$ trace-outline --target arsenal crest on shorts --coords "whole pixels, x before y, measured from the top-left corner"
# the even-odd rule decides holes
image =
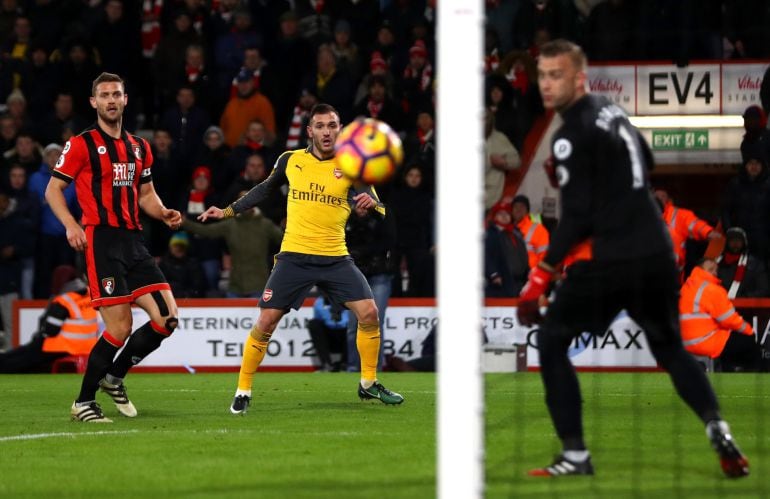
[[[109,277],[107,278],[103,278],[101,282],[102,286],[102,287],[108,295],[111,295],[114,291],[115,287],[114,289],[115,282],[113,277]]]
[[[273,296],[273,292],[271,289],[267,288],[263,291],[262,299],[264,302],[268,302],[272,297]]]

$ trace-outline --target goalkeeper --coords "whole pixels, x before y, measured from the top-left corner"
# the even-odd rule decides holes
[[[735,444],[727,424],[721,419],[717,399],[706,377],[692,356],[685,351],[680,335],[678,308],[678,276],[670,238],[650,191],[648,173],[653,164],[650,150],[641,135],[630,123],[624,111],[605,98],[587,94],[586,57],[581,48],[571,42],[557,40],[543,45],[538,63],[539,86],[545,108],[557,110],[564,122],[553,136],[552,151],[555,167],[553,179],[561,189],[562,217],[553,234],[545,258],[531,271],[529,281],[522,290],[517,312],[521,323],[528,325],[539,321],[538,300],[546,290],[556,267],[571,249],[587,239],[592,240],[592,258],[572,264],[549,309],[537,336],[547,406],[564,450],[551,465],[530,471],[535,476],[591,475],[594,471],[583,437],[580,390],[575,372],[567,353],[572,340],[584,331],[601,334],[620,311],[625,309],[644,331],[652,352],[659,365],[668,372],[679,395],[705,424],[708,438],[719,456],[724,473],[731,478],[749,474],[748,461]]]
[[[326,104],[318,104],[311,110],[307,130],[310,143],[309,148],[285,152],[279,157],[269,177],[223,210],[212,206],[197,218],[202,221],[235,216],[262,201],[274,189],[288,181],[286,228],[280,250],[259,302],[260,314],[246,341],[236,392],[230,409],[233,414],[245,413],[251,401],[253,376],[265,356],[269,340],[281,318],[292,308],[298,309],[311,288],[316,285],[336,304],[345,305],[358,319],[356,344],[361,361],[361,378],[357,390],[361,400],[376,399],[386,404],[399,404],[404,401],[402,396],[385,388],[377,379],[377,367],[380,344],[380,327],[377,309],[370,286],[349,255],[345,242],[345,225],[352,208],[370,209],[384,215],[384,209],[371,187],[357,192],[350,180],[344,177],[334,161],[335,142],[341,126],[338,111]]]

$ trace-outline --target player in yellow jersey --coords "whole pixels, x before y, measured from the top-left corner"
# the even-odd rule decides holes
[[[404,397],[385,388],[377,379],[377,366],[380,344],[380,328],[377,310],[370,287],[348,253],[345,241],[345,225],[353,207],[372,209],[384,215],[384,209],[371,187],[355,185],[338,169],[334,160],[336,138],[341,128],[339,113],[331,106],[319,103],[311,110],[307,132],[311,145],[306,149],[285,152],[278,159],[269,177],[224,209],[212,207],[198,217],[201,221],[231,217],[249,209],[266,198],[271,191],[288,182],[287,217],[286,228],[279,253],[260,300],[260,315],[246,340],[236,393],[230,409],[233,414],[245,413],[250,403],[253,377],[266,352],[269,340],[281,318],[292,308],[299,308],[308,292],[314,285],[321,289],[334,301],[347,307],[358,319],[357,346],[361,361],[361,378],[357,392],[361,399],[377,399],[386,404],[401,404]]]

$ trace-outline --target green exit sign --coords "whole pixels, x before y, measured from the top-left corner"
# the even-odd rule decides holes
[[[709,131],[706,129],[696,129],[694,130],[653,130],[652,135],[652,148],[655,150],[705,150],[709,148]]]

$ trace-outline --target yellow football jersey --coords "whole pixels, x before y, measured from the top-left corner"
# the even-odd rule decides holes
[[[321,160],[314,156],[310,148],[285,152],[278,159],[269,177],[255,187],[241,198],[232,204],[235,213],[242,212],[263,200],[270,191],[288,182],[286,227],[281,246],[281,252],[293,252],[313,255],[336,256],[348,255],[345,239],[345,226],[353,204],[352,197],[359,192],[367,192],[378,201],[377,211],[384,214],[384,210],[373,188],[369,186],[361,186],[361,190],[356,190],[351,180],[344,176],[333,159]]]

